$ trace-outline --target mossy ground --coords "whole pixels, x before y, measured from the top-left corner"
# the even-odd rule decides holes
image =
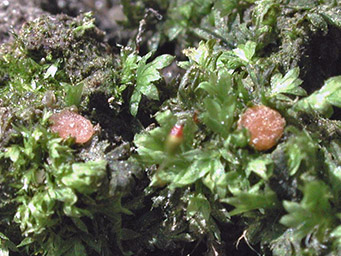
[[[21,0],[0,2],[0,17],[6,17],[0,24],[0,121],[0,254],[11,255],[297,255],[339,255],[341,250],[340,193],[341,124],[340,120],[341,64],[341,21],[339,16],[341,5],[338,1],[272,0],[235,0],[103,1],[29,1],[26,8]],[[247,107],[260,104],[276,109],[286,120],[287,128],[276,146],[264,152],[259,152],[248,145],[248,131],[238,129],[238,119]],[[63,140],[49,130],[49,116],[64,109],[76,111],[102,128],[88,144],[76,145],[72,138]],[[184,128],[181,143],[170,145],[169,133],[176,124]]]

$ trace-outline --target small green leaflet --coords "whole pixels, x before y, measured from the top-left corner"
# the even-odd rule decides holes
[[[135,71],[138,67],[138,63],[141,59],[141,57],[139,56],[134,52],[127,53],[127,50],[123,49],[121,53],[122,62],[121,81],[122,85],[121,86],[131,85],[131,84],[134,80],[134,73]]]
[[[142,57],[138,64],[136,76],[136,85],[130,100],[130,111],[133,116],[136,116],[142,95],[144,95],[148,98],[154,100],[158,100],[159,98],[157,87],[152,83],[161,79],[159,71],[160,70],[169,65],[170,65],[174,58],[173,56],[165,54],[158,57],[151,62],[146,64],[147,60],[151,57],[152,53],[153,52],[149,52],[149,53]]]
[[[72,222],[76,225],[74,226],[77,226],[78,229],[86,233],[90,233],[88,231],[88,229],[86,225],[81,219],[82,218],[71,217]]]
[[[293,132],[293,136],[290,137],[285,145],[286,147],[286,152],[288,159],[288,167],[289,175],[295,175],[298,170],[303,162],[305,162],[307,166],[310,166],[310,168],[314,168],[314,164],[316,164],[315,160],[316,158],[316,154],[318,146],[314,141],[306,130],[298,131],[300,130],[290,127],[286,130]]]
[[[257,44],[255,42],[249,41],[245,44],[239,45],[238,48],[234,49],[233,52],[234,54],[240,58],[243,62],[248,63],[252,62],[252,60],[255,54]]]
[[[338,226],[332,231],[330,235],[331,235],[331,237],[335,239],[335,243],[339,246],[341,245],[341,225]]]
[[[212,171],[212,168],[214,168],[214,161],[209,158],[199,158],[194,161],[189,167],[184,169],[175,176],[171,184],[171,187],[180,187],[188,185],[193,183],[197,180],[203,177],[208,173]]]
[[[268,93],[270,97],[276,97],[280,95],[280,94],[290,94],[298,96],[306,96],[306,91],[302,88],[299,85],[303,82],[302,80],[298,78],[299,74],[299,68],[297,67],[292,69],[286,73],[284,78],[282,74],[278,73],[272,76],[271,81],[271,87]],[[283,99],[283,95],[282,96]]]
[[[337,76],[327,79],[321,89],[318,90],[309,96],[298,101],[294,108],[298,110],[310,112],[315,111],[327,117],[331,116],[333,112],[332,106],[341,107],[341,76]]]
[[[203,106],[205,107],[205,111],[202,114],[202,119],[203,123],[213,131],[225,137],[227,137],[230,132],[234,119],[234,113],[236,108],[237,100],[236,96],[232,92],[232,86],[233,88],[231,77],[227,72],[220,72],[218,76],[214,74],[211,75],[209,81],[205,81],[199,84],[198,88],[202,89],[208,93],[208,97],[203,100]]]
[[[339,108],[341,108],[341,78],[339,82],[337,85],[335,84],[336,89],[335,90],[335,91],[328,95],[327,100],[330,104]]]
[[[260,156],[255,159],[251,160],[247,165],[247,167],[245,171],[248,178],[251,172],[253,172],[265,180],[268,180],[271,175],[271,168],[266,167],[271,164],[273,162],[270,156],[270,155],[265,154]]]
[[[96,161],[90,161],[83,163],[76,163],[72,164],[72,173],[66,175],[61,179],[62,183],[71,188],[81,193],[90,194],[95,191],[100,185],[102,180],[105,175],[106,171],[106,164],[107,164],[105,160],[100,160]]]
[[[278,14],[278,5],[279,5],[278,1],[270,0],[262,0],[257,2],[255,6],[255,10],[253,12],[253,17],[255,21],[256,27],[269,26],[271,26],[276,22]]]
[[[221,199],[221,202],[224,202],[234,206],[236,208],[229,212],[231,216],[237,215],[239,214],[248,212],[254,210],[259,210],[271,208],[275,208],[277,206],[278,202],[276,195],[271,189],[266,186],[264,191],[251,191],[255,189],[251,188],[248,192],[241,191],[235,192],[233,197]],[[257,185],[255,185],[257,189]]]
[[[17,246],[11,241],[10,240],[7,236],[0,232],[0,241],[1,245],[0,250],[0,256],[9,256],[9,250],[16,252],[18,252]]]
[[[203,194],[199,193],[199,194],[189,196],[189,201],[187,209],[187,218],[190,218],[197,215],[203,219],[207,221],[209,220],[211,211],[210,203],[209,202]]]
[[[15,163],[16,162],[17,162],[19,158],[22,151],[22,148],[21,147],[17,145],[12,145],[14,146],[9,147],[4,155],[6,157],[10,158],[11,161]]]
[[[207,186],[210,190],[212,193],[216,193],[219,197],[219,198],[223,198],[226,196],[227,192],[227,176],[225,170],[225,169],[219,158],[216,158],[211,160],[211,162],[212,168],[211,168],[209,173],[204,177],[202,179],[203,184]]]
[[[69,256],[82,256],[87,255],[86,249],[85,248],[81,240],[79,239],[78,239],[74,242],[73,247],[73,248],[64,255]]]
[[[216,41],[214,40],[210,40],[206,42],[202,41],[200,42],[198,47],[196,48],[188,48],[182,51],[189,59],[190,63],[192,63],[200,68],[202,68],[206,69],[210,68],[210,64],[211,64],[215,65],[215,61],[213,61],[212,57],[214,56],[213,52],[213,48],[216,43]]]
[[[294,230],[294,234],[299,240],[310,234],[314,232],[319,239],[323,242],[323,237],[327,234],[326,230],[327,231],[332,223],[333,219],[334,213],[329,202],[329,189],[326,184],[321,181],[309,181],[304,187],[303,191],[304,197],[300,203],[287,201],[283,202],[284,209],[289,213],[281,218],[280,223],[288,227],[292,227]]]
[[[82,98],[84,84],[82,82],[75,85],[73,85],[66,83],[61,83],[63,87],[64,85],[65,97],[65,101],[68,107],[69,106],[73,106],[71,105],[79,106],[81,102]]]

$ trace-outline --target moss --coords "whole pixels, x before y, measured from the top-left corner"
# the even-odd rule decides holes
[[[16,40],[4,46],[0,51],[1,97],[0,129],[1,133],[0,172],[0,184],[2,193],[1,214],[1,239],[4,249],[27,255],[44,252],[67,255],[106,252],[124,253],[121,244],[121,214],[130,214],[129,210],[121,206],[121,198],[130,194],[134,187],[134,177],[143,178],[138,173],[142,170],[135,164],[127,161],[127,157],[116,159],[111,151],[122,143],[119,132],[112,124],[105,127],[110,143],[103,138],[99,143],[97,135],[86,145],[77,147],[72,139],[63,140],[49,129],[49,116],[65,108],[72,108],[91,116],[95,109],[104,110],[105,115],[115,117],[117,114],[114,109],[110,109],[107,94],[117,90],[115,72],[117,61],[109,46],[104,41],[104,33],[95,26],[92,15],[88,13],[75,18],[64,15],[50,16],[45,15],[25,24],[16,36]],[[102,93],[107,99],[92,105],[91,98]],[[102,235],[100,242],[93,242],[97,239],[89,231]],[[104,224],[106,218],[112,224],[108,230]],[[142,193],[140,188],[136,193]],[[24,249],[20,248],[19,244],[23,245]]]
[[[18,120],[28,121],[47,107],[52,110],[65,108],[74,104],[84,111],[87,107],[90,95],[94,93],[111,93],[116,86],[116,76],[115,71],[117,62],[108,44],[104,43],[104,33],[95,26],[92,14],[88,13],[74,18],[64,15],[50,16],[44,15],[24,25],[18,34],[15,41],[3,48],[0,54],[0,70],[2,85],[2,107],[8,107],[13,112]]]
[[[66,15],[61,14],[54,17],[48,16],[44,16],[24,26],[18,36],[18,41],[26,55],[37,62],[44,60],[50,61],[56,59],[62,58],[61,66],[71,83],[77,83],[85,79],[92,80],[88,77],[97,76],[93,79],[99,80],[94,84],[88,86],[97,86],[106,80],[96,73],[108,69],[113,68],[114,63],[114,59],[110,52],[110,47],[103,42],[104,37],[104,33],[95,26],[93,18],[90,14],[81,15],[76,18],[72,18]]]
[[[92,14],[86,13],[73,18],[66,15],[44,15],[25,24],[10,43],[2,46],[0,52],[0,188],[1,242],[4,251],[22,255],[44,254],[55,255],[165,255],[193,254],[198,255],[222,254],[301,255],[338,255],[341,247],[340,196],[340,167],[341,147],[340,102],[339,36],[341,26],[338,1],[273,0],[141,1],[121,1],[127,19],[121,23],[136,33],[125,46],[114,48],[106,43],[104,33],[97,28]],[[250,136],[246,129],[238,129],[238,120],[248,107],[262,104],[278,111],[287,123],[282,136],[272,148],[260,152],[249,146]],[[94,125],[98,123],[102,128],[86,144],[76,145],[72,139],[63,140],[49,130],[48,118],[52,113],[75,108]],[[181,127],[182,139],[177,141],[174,150],[169,151],[173,127]],[[73,12],[70,4],[65,10]]]

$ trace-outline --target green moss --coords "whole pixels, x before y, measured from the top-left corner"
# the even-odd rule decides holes
[[[49,117],[53,112],[69,107],[77,106],[80,111],[90,113],[88,106],[91,96],[100,93],[113,93],[115,86],[115,65],[116,61],[107,44],[103,42],[103,33],[95,27],[93,18],[89,13],[75,18],[62,15],[53,17],[43,16],[25,25],[19,33],[13,43],[3,47],[0,56],[0,66],[2,81],[0,90],[1,100],[0,175],[1,199],[1,236],[2,252],[8,254],[8,250],[22,254],[76,255],[124,253],[121,243],[122,234],[121,225],[121,215],[132,213],[121,205],[123,190],[128,194],[134,188],[126,186],[124,182],[130,182],[140,169],[132,163],[126,163],[126,157],[119,162],[114,154],[110,154],[112,147],[108,141],[98,142],[98,137],[94,137],[90,144],[77,147],[72,139],[63,140],[49,130]],[[121,171],[128,167],[131,174]],[[124,187],[121,191],[116,187]],[[110,222],[110,229],[106,226]],[[134,167],[136,172],[131,172]]]
[[[199,249],[208,252],[223,252],[225,247],[231,251],[242,239],[262,255],[338,255],[340,251],[340,181],[341,133],[340,126],[340,60],[338,39],[341,35],[340,8],[337,1],[274,0],[142,1],[122,1],[123,10],[129,19],[122,23],[138,32],[117,56],[104,41],[104,34],[95,27],[92,15],[88,13],[72,18],[65,15],[43,16],[23,26],[13,43],[2,47],[0,53],[0,189],[0,238],[4,253],[55,255],[111,255],[149,253],[158,249],[164,253],[199,253]],[[248,106],[264,104],[279,111],[287,123],[283,136],[275,147],[262,153],[248,146],[249,136],[247,130],[238,128],[238,119]],[[103,129],[87,145],[77,146],[70,140],[64,141],[49,131],[48,116],[53,112],[74,105],[94,122],[99,122]],[[169,85],[161,76],[166,68],[174,68],[176,59],[179,67],[173,69],[176,77]],[[171,130],[176,124],[183,133],[170,152]],[[133,139],[133,143],[123,143],[121,137]],[[168,54],[162,54],[166,46],[173,46]]]
[[[151,187],[165,186],[164,190],[175,191],[181,187],[181,204],[185,205],[187,222],[196,225],[192,234],[197,230],[205,230],[203,234],[218,238],[219,226],[211,223],[213,205],[221,204],[230,209],[229,214],[247,220],[245,239],[260,244],[264,254],[271,248],[274,255],[284,255],[283,250],[291,244],[294,249],[287,250],[285,255],[317,255],[324,254],[337,255],[339,218],[338,197],[334,191],[339,181],[335,176],[338,169],[337,157],[327,157],[331,143],[339,143],[339,120],[330,120],[334,110],[338,111],[339,73],[331,71],[324,81],[316,80],[309,88],[305,82],[306,74],[316,75],[310,69],[314,58],[307,60],[303,54],[310,50],[317,37],[341,31],[336,17],[338,8],[335,3],[320,4],[316,1],[288,1],[279,3],[275,1],[256,1],[257,5],[241,5],[237,3],[226,6],[217,1],[212,9],[205,14],[211,17],[194,23],[182,23],[182,19],[166,20],[165,24],[172,24],[172,30],[184,25],[186,31],[198,31],[198,35],[210,40],[198,44],[196,48],[188,48],[183,51],[189,61],[179,63],[186,71],[179,84],[178,97],[171,99],[157,115],[159,127],[135,137],[139,160],[147,167],[155,164],[159,167],[151,172]],[[243,143],[236,143],[236,139],[247,142],[248,136],[237,129],[238,117],[246,107],[254,104],[264,104],[276,109],[287,119],[285,134],[275,149],[264,152],[256,152]],[[176,155],[169,156],[164,145],[171,128],[176,123],[184,124],[184,141]],[[320,51],[311,53],[322,58],[328,52]],[[199,113],[197,123],[192,120],[193,113]],[[333,64],[338,65],[340,56],[333,58]],[[223,221],[229,222],[228,214]],[[193,208],[198,215],[191,214]],[[230,15],[238,9],[237,15]],[[232,39],[227,43],[223,38]],[[236,23],[242,25],[234,29]],[[196,216],[202,221],[198,224]],[[187,40],[179,36],[178,40]],[[327,13],[335,18],[328,18]],[[192,192],[187,194],[186,188]]]

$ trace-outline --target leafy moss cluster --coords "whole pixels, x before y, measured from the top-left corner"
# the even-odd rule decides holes
[[[88,116],[92,115],[90,106],[92,96],[109,92],[111,96],[115,96],[116,71],[115,60],[109,46],[103,40],[103,33],[95,27],[90,13],[74,18],[62,15],[52,17],[44,16],[25,25],[16,37],[14,42],[2,46],[0,63],[1,71],[1,108],[0,168],[1,176],[1,254],[34,255],[85,255],[101,254],[110,255],[121,252],[121,215],[132,213],[121,205],[122,196],[133,190],[133,175],[138,177],[139,168],[132,163],[125,161],[129,155],[126,144],[116,145],[117,141],[100,140],[99,135],[94,137],[91,143],[85,146],[76,146],[72,138],[64,141],[49,129],[49,117],[55,112],[68,108]],[[110,114],[115,116],[117,112],[113,109]],[[122,172],[129,168],[129,174]],[[110,104],[104,101],[103,106]]]
[[[121,2],[127,20],[121,24],[136,31],[136,37],[130,39],[128,45],[112,49],[104,40],[104,34],[95,25],[91,14],[87,13],[74,18],[64,15],[44,16],[24,25],[13,41],[0,47],[0,255],[147,255],[153,251],[163,254],[224,255],[242,242],[261,255],[339,255],[341,251],[340,193],[341,125],[340,121],[341,95],[341,47],[337,40],[341,35],[340,3],[336,1],[274,0],[211,0],[125,1]],[[276,109],[286,119],[285,133],[274,148],[260,153],[250,146],[248,130],[238,128],[238,118],[248,107],[261,104]],[[49,116],[66,108],[76,110],[103,128],[88,144],[77,146],[72,138],[63,140],[49,130]],[[181,130],[176,141],[171,133],[174,127]]]
[[[213,237],[221,242],[221,222],[229,222],[232,216],[241,216],[247,223],[242,237],[248,242],[261,248],[261,253],[277,255],[338,255],[340,251],[338,234],[340,225],[339,214],[339,187],[340,121],[336,120],[340,101],[340,78],[337,67],[330,70],[321,69],[322,74],[310,73],[316,70],[309,65],[323,66],[326,51],[311,53],[309,61],[302,55],[308,51],[318,36],[325,37],[340,30],[340,22],[337,16],[340,6],[334,1],[322,4],[316,1],[211,1],[201,1],[177,2],[175,13],[171,2],[161,32],[167,34],[167,26],[173,22],[172,40],[188,43],[186,36],[195,33],[197,40],[206,38],[197,47],[184,49],[183,54],[190,60],[177,63],[186,71],[179,84],[177,97],[165,102],[162,110],[157,113],[156,118],[161,127],[136,135],[135,140],[139,159],[146,167],[156,165],[157,169],[151,169],[151,187],[183,193],[182,204],[187,205],[179,215],[189,223],[189,233],[201,237]],[[265,152],[257,152],[248,146],[248,134],[237,128],[238,118],[247,107],[259,104],[267,105],[281,112],[287,122],[285,134],[275,149]],[[176,154],[171,156],[166,150],[169,131],[177,123],[184,124],[184,140]],[[308,85],[300,77],[305,78],[308,73],[317,79]],[[341,62],[338,54],[331,60],[335,66]],[[322,54],[318,63],[311,64],[316,54]],[[216,216],[220,209],[229,210],[223,215]],[[192,118],[198,113],[198,121]],[[187,10],[185,16],[180,10]],[[186,31],[179,29],[183,25]],[[306,74],[300,75],[300,70]]]

